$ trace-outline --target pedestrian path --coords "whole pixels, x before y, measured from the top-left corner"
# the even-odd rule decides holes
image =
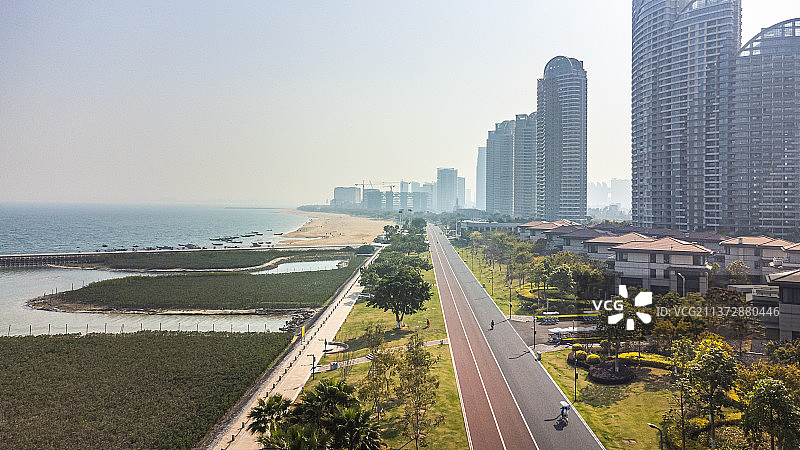
[[[298,396],[311,374],[312,362],[317,361],[324,355],[325,340],[331,342],[354,306],[362,289],[358,282],[358,274],[346,282],[340,292],[328,305],[325,310],[314,323],[307,327],[305,335],[299,339],[294,349],[278,361],[268,377],[260,383],[247,403],[229,423],[226,430],[212,440],[206,449],[256,450],[260,448],[255,436],[246,430],[249,421],[247,415],[259,398],[279,394],[292,401]],[[377,251],[366,263],[370,263],[378,256]]]

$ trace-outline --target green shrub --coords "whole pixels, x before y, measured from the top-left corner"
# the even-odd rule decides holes
[[[585,361],[587,358],[587,352],[583,350],[580,350],[576,352],[576,357],[578,361]],[[580,344],[575,344],[578,345]]]
[[[588,364],[593,365],[599,363],[601,360],[600,356],[596,354],[592,354],[587,356],[586,361]]]
[[[573,344],[572,349],[574,351],[579,351],[584,349],[582,345],[575,343],[577,344]]]

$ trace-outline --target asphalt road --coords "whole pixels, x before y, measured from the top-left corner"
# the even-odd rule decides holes
[[[600,449],[604,448],[576,412],[571,410],[569,424],[565,426],[557,420],[561,401],[568,401],[546,372],[516,331],[479,283],[438,227],[428,226],[428,234],[437,285],[442,304],[470,446],[475,449],[524,449],[535,448],[550,450]],[[489,329],[492,319],[495,323],[494,330]]]

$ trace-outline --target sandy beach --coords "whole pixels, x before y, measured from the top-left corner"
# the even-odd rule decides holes
[[[284,241],[277,243],[275,247],[296,246],[331,245],[359,245],[372,243],[376,236],[383,233],[383,226],[388,225],[394,225],[392,221],[349,216],[345,214],[340,214],[321,212],[308,212],[296,210],[287,210],[286,213],[303,215],[309,217],[311,221],[302,226],[297,230],[283,235]]]

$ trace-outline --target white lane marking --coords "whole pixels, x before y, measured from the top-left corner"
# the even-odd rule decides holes
[[[605,449],[604,445],[603,445],[599,439],[593,431],[588,425],[580,414],[577,409],[573,407],[572,409],[577,416],[581,421],[586,429],[594,439],[601,449]],[[560,393],[565,400],[571,405],[573,404],[566,395],[561,389],[555,382],[548,372],[544,368],[540,361],[537,365],[548,377]],[[476,281],[480,285],[486,296],[490,299],[492,304],[497,308],[500,313],[504,315],[503,313],[485,289],[480,283],[466,264],[459,257],[459,259]],[[525,346],[527,346],[524,341],[516,330],[512,325],[512,329]],[[533,355],[529,347],[529,354],[530,352],[532,357]],[[509,326],[511,326],[510,321],[509,322]],[[457,256],[459,254],[456,252]],[[448,261],[449,264],[449,258]]]
[[[490,345],[489,344],[482,327],[481,327],[471,306],[469,300],[460,283],[446,254],[444,258],[451,270],[458,286],[472,315],[481,331],[481,336],[483,337],[487,347],[490,351],[493,358],[512,398],[517,408],[521,418],[527,429],[535,447],[539,450],[539,447],[523,413],[509,384]],[[445,251],[443,248],[443,254]]]
[[[469,351],[474,363],[485,395],[490,409],[490,411],[504,449],[508,449],[504,441],[491,401],[490,397],[486,388],[484,380],[478,365],[467,334],[462,321],[461,316],[456,305],[452,290],[445,274],[443,278],[447,287],[450,292],[450,295],[463,332],[468,345]],[[437,258],[441,261],[442,256],[437,253]],[[444,250],[439,242],[440,249],[443,253]],[[437,281],[437,287],[439,284]]]
[[[459,394],[459,399],[468,439],[468,443],[471,450],[473,449],[473,445],[466,412],[463,401],[463,397],[458,375],[458,372],[453,353],[453,345],[448,345],[454,372],[457,387]],[[442,313],[447,334],[449,340],[450,336],[444,307],[442,304]],[[440,303],[444,301],[439,286],[438,281],[436,284],[437,291],[439,295]],[[431,250],[434,250],[434,242],[430,238],[430,231],[429,234],[429,239]],[[438,253],[431,251],[431,257],[433,261],[434,255],[438,258]],[[434,263],[434,275],[436,276],[437,267]],[[442,271],[440,267],[438,271]]]

